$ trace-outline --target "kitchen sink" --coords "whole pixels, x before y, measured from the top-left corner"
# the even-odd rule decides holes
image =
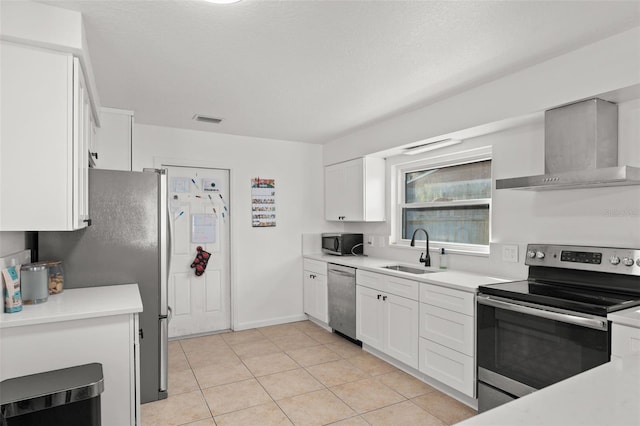
[[[392,265],[388,266],[384,266],[383,268],[391,270],[409,273],[416,274],[422,274],[436,272],[430,270],[411,267],[407,266],[399,265]]]

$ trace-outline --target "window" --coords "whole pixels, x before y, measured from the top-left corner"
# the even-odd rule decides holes
[[[492,181],[491,176],[491,160],[485,155],[480,158],[467,159],[454,162],[426,163],[420,166],[404,167],[399,170],[399,197],[397,219],[399,235],[402,240],[410,240],[415,230],[423,227],[428,231],[430,242],[438,242],[442,246],[470,251],[487,252],[490,238],[490,213]],[[416,238],[424,240],[424,233],[417,233]]]

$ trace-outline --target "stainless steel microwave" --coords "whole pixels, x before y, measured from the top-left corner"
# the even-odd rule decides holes
[[[363,254],[363,234],[347,233],[322,233],[322,252],[325,253],[335,255],[359,255]]]

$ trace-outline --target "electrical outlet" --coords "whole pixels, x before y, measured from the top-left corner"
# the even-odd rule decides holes
[[[516,245],[503,245],[502,248],[502,259],[504,262],[508,262],[517,263],[518,261],[518,246]]]
[[[367,245],[372,246],[374,246],[374,236],[372,235],[368,235],[367,238]]]

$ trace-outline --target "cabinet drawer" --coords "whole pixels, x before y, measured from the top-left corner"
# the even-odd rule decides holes
[[[618,324],[613,324],[612,329],[612,355],[615,356],[621,357],[633,354],[640,354],[640,329]]]
[[[374,289],[380,291],[386,291],[384,281],[387,276],[380,274],[370,272],[358,269],[356,271],[356,284],[360,285]]]
[[[356,273],[356,281],[358,285],[362,285],[371,288],[391,294],[407,298],[418,301],[419,297],[419,282],[393,276],[365,271],[358,269]]]
[[[419,282],[392,276],[386,276],[385,285],[385,291],[391,294],[408,298],[418,302],[419,296]]]
[[[327,263],[325,262],[315,260],[311,259],[304,259],[303,268],[305,271],[312,272],[323,275],[327,275]]]
[[[426,339],[420,337],[419,348],[420,351],[419,356],[420,371],[425,374],[471,397],[475,397],[475,367],[474,358],[470,357]]]
[[[470,316],[456,312],[451,311],[427,304],[420,303],[420,336],[428,339],[469,356],[474,356],[474,319]]]
[[[466,292],[449,288],[425,283],[421,283],[420,288],[420,302],[437,306],[452,311],[461,313],[470,316],[474,316],[475,308],[475,294],[470,292]]]

